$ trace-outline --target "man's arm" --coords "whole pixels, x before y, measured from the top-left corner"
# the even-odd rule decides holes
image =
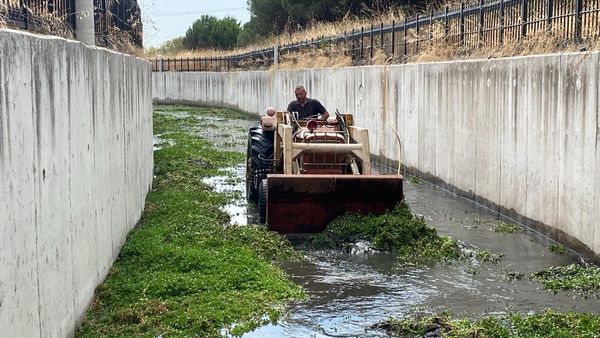
[[[320,102],[321,101],[315,100],[317,105],[317,112],[322,115],[322,119],[327,120],[329,116],[329,114],[326,109]]]

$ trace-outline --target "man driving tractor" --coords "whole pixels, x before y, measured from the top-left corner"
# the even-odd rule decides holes
[[[296,100],[290,102],[287,108],[287,112],[298,112],[298,119],[303,119],[320,114],[323,120],[327,120],[329,114],[323,105],[319,101],[315,99],[307,98],[306,89],[302,86],[297,86],[295,89],[295,94]]]

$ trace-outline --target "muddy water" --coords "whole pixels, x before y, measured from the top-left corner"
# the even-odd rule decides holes
[[[283,267],[294,280],[304,286],[311,298],[307,301],[290,306],[288,316],[276,325],[269,325],[247,334],[243,337],[387,337],[384,332],[372,330],[370,326],[391,316],[401,317],[415,311],[435,312],[449,310],[455,315],[473,317],[486,314],[501,314],[510,311],[526,312],[543,310],[547,308],[568,311],[598,312],[600,301],[594,298],[586,299],[570,294],[563,293],[555,295],[541,289],[540,284],[529,281],[527,276],[548,266],[569,264],[578,260],[578,256],[556,255],[548,250],[549,240],[526,229],[520,233],[497,233],[493,230],[498,223],[498,217],[470,202],[452,195],[427,183],[405,183],[406,199],[414,213],[423,215],[431,225],[438,229],[440,234],[452,236],[470,248],[487,249],[493,253],[504,254],[503,258],[498,264],[468,261],[442,266],[433,266],[417,268],[400,266],[393,255],[385,254],[353,255],[340,252],[305,250],[309,262],[298,264],[289,264]],[[522,280],[509,280],[506,273],[515,271],[526,275]]]
[[[393,255],[380,253],[357,255],[334,251],[317,251],[304,248],[302,238],[292,238],[294,245],[305,253],[308,261],[301,263],[289,263],[282,266],[292,279],[306,289],[309,299],[289,306],[286,316],[277,323],[265,326],[243,336],[245,337],[386,337],[386,333],[368,327],[392,316],[401,317],[416,311],[433,312],[447,310],[458,316],[475,317],[479,315],[537,311],[549,308],[566,311],[598,312],[600,301],[592,297],[586,299],[570,293],[552,294],[541,289],[540,284],[532,282],[526,276],[550,266],[569,264],[580,260],[576,254],[558,255],[549,251],[550,240],[528,229],[518,233],[498,233],[494,230],[500,218],[470,201],[465,200],[427,183],[414,183],[407,179],[405,186],[406,199],[414,213],[423,215],[431,226],[437,228],[440,234],[452,236],[469,248],[486,249],[493,253],[505,255],[499,263],[480,263],[468,260],[440,266],[415,267],[401,266]],[[256,209],[245,204],[245,165],[241,164],[227,170],[227,175],[206,181],[217,189],[237,197],[225,209],[230,215],[233,223],[242,225],[256,222]],[[218,144],[230,144],[232,149],[245,151],[246,133],[241,131],[234,134],[214,132],[210,135],[202,135]],[[508,280],[508,272],[518,272],[526,275],[522,280]],[[251,121],[232,121],[232,125],[249,127],[255,123]]]

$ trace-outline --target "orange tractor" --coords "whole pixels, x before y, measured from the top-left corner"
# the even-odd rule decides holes
[[[347,212],[371,213],[380,214],[395,207],[403,198],[403,178],[399,175],[372,175],[369,147],[368,129],[353,126],[353,115],[336,112],[335,117],[323,122],[315,116],[304,119],[298,119],[295,113],[279,112],[274,116],[265,116],[261,118],[261,125],[250,129],[248,139],[246,177],[248,200],[258,203],[260,221],[267,224],[268,229],[286,234],[297,233],[314,233],[323,231],[332,219]]]

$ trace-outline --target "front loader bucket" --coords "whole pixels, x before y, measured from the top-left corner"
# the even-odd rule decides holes
[[[381,214],[394,208],[403,198],[403,178],[399,175],[277,175],[268,175],[267,182],[267,203],[266,212],[268,229],[286,234],[299,233],[315,233],[322,232],[330,221],[347,212],[352,212]]]

